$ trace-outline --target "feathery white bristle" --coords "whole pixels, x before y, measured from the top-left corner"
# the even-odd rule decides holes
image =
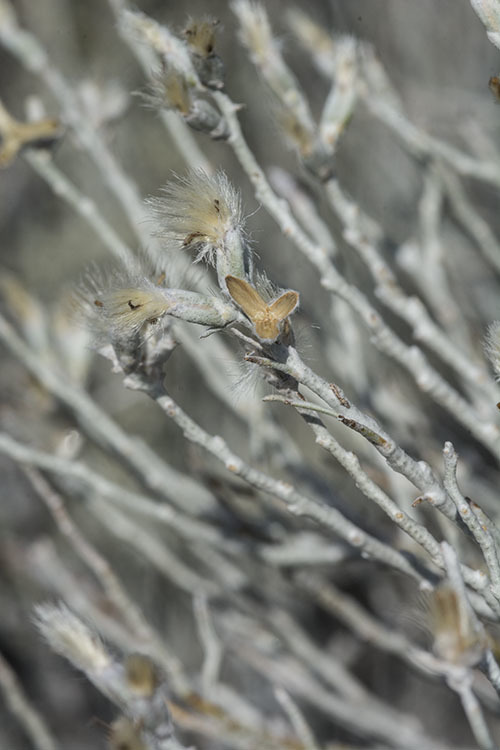
[[[35,621],[38,628],[53,650],[66,658],[75,666],[85,672],[96,672],[102,670],[110,664],[111,660],[100,638],[64,605],[57,606],[46,604],[35,607]]]
[[[160,223],[159,235],[175,246],[194,250],[197,254],[195,261],[206,260],[214,265],[217,250],[222,249],[226,235],[232,230],[242,231],[241,202],[239,192],[232,186],[224,172],[217,172],[213,177],[201,170],[193,170],[185,176],[177,176],[162,189],[162,197],[148,201],[155,216]]]

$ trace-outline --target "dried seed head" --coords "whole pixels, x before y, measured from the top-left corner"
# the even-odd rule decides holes
[[[92,333],[97,347],[110,343],[114,346],[127,347],[136,346],[140,338],[148,333],[152,326],[162,319],[169,309],[170,305],[166,289],[152,282],[141,267],[118,267],[107,273],[93,268],[87,274],[83,282],[74,294],[75,315],[79,315],[83,323]]]
[[[496,76],[492,76],[489,80],[489,87],[496,101],[500,103],[500,77]]]
[[[80,287],[75,296],[75,305],[87,326],[94,333],[94,343],[99,347],[109,344],[122,353],[136,351],[152,329],[167,315],[193,323],[215,328],[224,327],[236,321],[239,316],[233,305],[223,299],[180,289],[166,288],[129,269],[121,269],[105,276],[94,273],[88,276],[85,284]]]
[[[132,654],[126,658],[125,663],[126,678],[129,688],[135,693],[144,697],[151,697],[157,688],[159,683],[158,675],[156,667],[149,657],[141,654]]]
[[[110,733],[108,738],[110,750],[147,750],[146,744],[142,741],[140,728],[134,724],[131,720],[124,716],[117,718],[112,724]]]
[[[215,54],[215,38],[218,21],[210,18],[206,18],[199,21],[190,19],[184,31],[184,35],[187,41],[192,57],[192,61],[195,69],[202,83],[210,88],[219,89],[223,88],[224,82],[224,66],[221,58]]]
[[[252,323],[256,334],[261,341],[273,343],[284,330],[287,318],[295,311],[299,302],[299,294],[294,291],[287,291],[283,293],[276,299],[268,304],[254,287],[243,279],[227,275],[225,280],[229,294],[236,303],[242,310]]]
[[[233,188],[225,174],[220,171],[211,177],[202,170],[190,171],[185,177],[177,176],[164,187],[161,198],[149,200],[156,218],[160,221],[160,236],[164,237],[172,246],[193,250],[196,254],[195,261],[205,260],[210,263],[215,264],[217,250],[223,250],[228,233],[232,232],[243,233],[240,194]]]
[[[164,67],[152,75],[152,81],[148,91],[141,96],[147,104],[155,109],[167,108],[179,112],[184,118],[189,115],[191,108],[191,98],[188,84],[183,74],[174,67]]]
[[[240,38],[249,51],[252,60],[264,80],[279,102],[282,123],[294,146],[299,145],[299,150],[309,152],[312,148],[316,127],[307,101],[294,75],[284,60],[279,43],[273,37],[266,9],[262,4],[243,0],[236,0],[232,4],[232,8],[240,23]],[[310,141],[305,148],[304,140]]]
[[[201,20],[197,20],[190,18],[188,21],[183,33],[192,52],[195,54],[205,58],[213,54],[215,49],[216,31],[219,22],[215,19],[205,18]]]
[[[7,167],[24,148],[40,147],[45,148],[51,145],[63,135],[64,130],[59,120],[45,118],[32,122],[22,123],[12,117],[0,101],[0,168]]]
[[[496,379],[500,382],[500,321],[495,321],[489,326],[487,336],[485,342],[485,351],[487,356],[492,364]]]
[[[486,647],[486,636],[481,626],[477,624],[455,590],[447,584],[443,584],[433,592],[430,604],[430,625],[434,640],[434,651],[441,658],[454,664],[465,666],[472,666],[479,661]]]
[[[35,622],[38,628],[53,650],[66,658],[75,666],[87,673],[97,672],[111,665],[111,659],[100,639],[92,630],[63,605],[56,606],[50,605],[40,605],[35,608]]]
[[[169,302],[162,289],[144,280],[142,287],[127,287],[120,289],[113,289],[104,292],[94,300],[94,304],[104,318],[111,334],[112,339],[130,338],[140,333],[147,324],[157,323],[167,312],[169,308]]]
[[[140,40],[150,46],[166,65],[177,70],[185,77],[189,84],[195,85],[197,81],[197,76],[191,61],[188,49],[184,41],[180,39],[165,26],[160,24],[145,14],[139,12],[125,11],[121,18],[127,33],[131,32]]]

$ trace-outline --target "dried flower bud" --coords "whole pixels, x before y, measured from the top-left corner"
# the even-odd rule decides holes
[[[248,49],[252,60],[267,85],[279,101],[282,108],[288,112],[287,118],[298,123],[293,126],[292,130],[299,129],[303,136],[309,133],[309,140],[313,141],[316,128],[307,100],[303,94],[294,75],[283,58],[279,44],[273,37],[266,9],[262,4],[253,2],[249,0],[235,0],[232,4],[232,8],[239,21],[240,27],[240,37],[243,43]]]
[[[198,84],[198,78],[185,43],[174,34],[165,26],[160,24],[153,19],[144,14],[139,12],[125,11],[122,16],[122,20],[127,32],[131,31],[142,41],[149,45],[160,58],[167,68],[173,68],[183,75],[189,86]]]
[[[35,621],[38,628],[53,650],[66,658],[75,666],[87,673],[97,672],[103,670],[111,664],[111,659],[100,639],[95,633],[69,610],[63,605],[56,606],[50,605],[40,605],[35,608]]]
[[[164,108],[174,110],[184,117],[189,115],[191,108],[191,98],[188,84],[185,78],[180,71],[173,67],[167,67],[164,65],[161,70],[154,73],[152,77],[152,81],[148,92],[142,96],[148,105],[156,109],[160,109]]]
[[[218,21],[211,19],[204,19],[200,21],[190,19],[184,31],[184,35],[186,39],[192,55],[192,60],[195,68],[202,83],[211,88],[219,89],[223,88],[224,72],[224,67],[221,58],[215,52],[215,38]]]
[[[147,697],[151,697],[157,688],[159,683],[158,675],[156,667],[149,657],[141,654],[132,654],[126,658],[125,663],[126,678],[129,688],[135,693]]]
[[[185,290],[165,288],[155,284],[144,276],[124,269],[98,281],[93,277],[88,278],[86,288],[80,289],[78,302],[84,310],[88,325],[94,332],[97,344],[110,343],[115,347],[128,350],[137,348],[148,331],[166,315],[181,319],[187,322],[218,328],[226,326],[238,320],[238,315],[233,306],[221,299]]]
[[[243,279],[232,276],[226,276],[226,282],[229,293],[232,298],[250,320],[256,334],[261,341],[271,343],[275,341],[283,331],[288,316],[294,312],[299,302],[299,294],[294,291],[286,291],[273,301],[267,303],[253,286]]]
[[[203,132],[215,140],[226,139],[230,133],[225,119],[215,107],[196,93],[196,89],[189,86],[184,76],[174,68],[168,68],[164,66],[162,70],[155,73],[148,91],[142,97],[147,105],[155,109],[171,109],[181,115],[189,126],[195,130]]]
[[[185,177],[177,177],[166,185],[163,191],[163,198],[150,200],[156,218],[160,220],[160,236],[164,237],[171,248],[184,248],[196,252],[195,262],[204,260],[216,267],[220,288],[226,291],[225,278],[228,274],[244,278],[250,271],[251,260],[244,238],[240,196],[222,171],[210,176],[201,170],[189,172]]]
[[[215,35],[218,22],[214,19],[205,19],[198,21],[193,19],[189,19],[184,31],[184,35],[192,52],[197,55],[204,58],[208,57],[214,53],[215,45]]]
[[[432,594],[430,610],[430,625],[434,640],[434,651],[441,658],[454,664],[464,666],[473,666],[479,662],[487,644],[486,636],[482,628],[471,615],[465,603],[461,602],[460,598],[455,590],[445,583],[438,587]]]
[[[489,80],[489,88],[497,102],[500,102],[500,77],[496,76],[492,76]]]
[[[160,287],[155,287],[149,280],[143,279],[140,286],[117,288],[111,288],[100,293],[93,301],[95,316],[101,320],[103,329],[107,331],[112,342],[133,338],[142,333],[147,325],[156,323],[169,311],[169,301],[165,295],[165,291]]]
[[[110,750],[147,750],[147,747],[141,738],[141,730],[135,723],[123,715],[117,719],[112,723],[110,733],[108,738]]]
[[[23,148],[30,148],[39,147],[46,148],[51,145],[63,135],[63,129],[61,124],[58,120],[45,118],[34,122],[22,123],[12,117],[0,101],[0,167],[8,167]]]

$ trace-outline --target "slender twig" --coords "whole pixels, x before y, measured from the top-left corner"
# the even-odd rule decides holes
[[[121,487],[95,471],[86,463],[50,454],[23,444],[4,433],[0,433],[0,452],[25,465],[33,466],[70,481],[73,485],[80,486],[98,497],[101,504],[108,500],[118,507],[165,525],[173,529],[183,538],[216,545],[220,548],[225,546],[223,537],[213,526],[190,517],[164,503],[159,503],[146,496]]]
[[[116,258],[127,263],[132,262],[134,256],[131,250],[121,239],[113,228],[100,212],[94,200],[80,191],[53,162],[49,154],[39,151],[29,150],[23,153],[24,158],[30,165],[51,188],[54,194],[70,205],[92,228],[96,234]]]
[[[296,703],[291,697],[287,691],[280,687],[274,689],[274,695],[286,714],[297,736],[300,740],[305,750],[319,750],[319,747],[315,740],[313,733],[302,712]]]
[[[13,669],[9,665],[1,653],[0,656],[0,689],[4,696],[5,704],[17,719],[30,739],[33,746],[37,750],[59,750],[59,746],[42,716],[35,708],[27,697],[19,680]]]
[[[452,443],[446,442],[443,451],[443,456],[445,469],[444,478],[444,485],[449,496],[455,505],[460,516],[465,524],[471,532],[475,540],[480,547],[487,565],[491,582],[491,591],[500,602],[500,570],[499,551],[494,538],[487,527],[482,524],[476,515],[474,508],[467,501],[459,489],[456,475],[458,462],[458,456]]]
[[[83,390],[72,384],[53,368],[44,363],[23,341],[4,317],[0,315],[0,339],[31,373],[56,399],[64,404],[75,416],[84,431],[99,444],[121,458],[124,463],[140,476],[145,485],[185,510],[197,513],[203,508],[213,507],[214,502],[211,493],[189,477],[175,470],[164,462],[141,440],[128,434]]]
[[[200,168],[209,174],[212,170],[212,164],[204,154],[187,126],[176,113],[162,109],[160,113],[160,118],[168,133],[175,145],[177,150],[191,168]],[[152,50],[139,42],[130,27],[123,21],[124,15],[130,6],[125,0],[108,0],[109,5],[115,17],[117,24],[118,32],[135,57],[146,76],[149,78],[157,66],[156,58]]]
[[[33,487],[50,511],[60,531],[70,542],[73,549],[95,575],[110,601],[119,613],[127,627],[144,649],[150,646],[160,656],[174,688],[181,694],[187,692],[187,683],[180,661],[165,646],[162,641],[149,625],[143,614],[129,595],[107,561],[89,542],[73,522],[66,509],[63,499],[48,483],[38,471],[31,469],[25,469]],[[102,514],[97,517],[102,521]]]
[[[473,674],[471,668],[465,665],[455,667],[448,675],[447,680],[448,686],[459,695],[463,709],[480,750],[498,750],[498,746],[494,741],[485,720],[481,706],[472,689]],[[468,600],[457,557],[451,546],[443,541],[442,547],[443,555],[447,569],[450,584],[463,610],[471,620],[472,625],[481,631],[481,626],[476,619]]]
[[[137,376],[129,376],[125,383],[130,387],[144,391],[154,399],[167,416],[179,426],[188,440],[201,446],[220,461],[229,471],[254,487],[281,500],[292,515],[307,517],[318,522],[321,526],[334,532],[354,546],[362,550],[368,555],[407,573],[421,581],[421,576],[404,556],[371,536],[349,521],[336,509],[325,505],[298,492],[291,484],[274,479],[265,473],[251,467],[232,451],[221,437],[210,435],[182,410],[179,406],[162,388],[142,380]]]
[[[203,689],[203,694],[209,697],[213,689],[218,682],[223,652],[221,644],[214,627],[206,595],[200,592],[193,597],[193,608],[199,637],[203,647],[204,655],[203,665],[201,675],[201,682]]]
[[[141,664],[132,668],[130,658],[124,662],[114,658],[97,636],[87,625],[64,606],[41,605],[36,608],[36,623],[41,633],[55,651],[66,658],[78,669],[83,672],[94,685],[132,719],[140,729],[140,735],[148,750],[181,750],[182,746],[176,740],[167,703],[167,686],[156,674],[154,666],[146,657],[137,657]]]

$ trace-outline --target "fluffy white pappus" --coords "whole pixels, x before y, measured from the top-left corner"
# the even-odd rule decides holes
[[[141,728],[137,723],[125,716],[121,716],[112,722],[108,739],[110,750],[142,750],[147,750],[147,746],[143,741],[141,735]]]
[[[94,632],[65,606],[61,604],[57,606],[49,604],[44,604],[35,607],[35,623],[41,633],[53,650],[70,661],[74,666],[87,673],[99,672],[109,666],[111,660],[109,655],[98,635]]]
[[[189,17],[183,32],[188,44],[189,48],[197,55],[204,58],[208,57],[214,53],[216,38],[216,33],[219,21],[211,17],[207,16],[201,19],[197,19]]]
[[[437,656],[451,663],[468,667],[476,665],[481,659],[488,644],[484,630],[471,614],[466,602],[462,602],[456,591],[450,585],[442,584],[434,590],[430,601],[429,612],[429,621],[430,629],[434,639],[434,651]]]
[[[176,68],[164,66],[151,74],[151,83],[146,91],[139,94],[146,106],[156,110],[165,108],[178,112],[181,116],[186,117],[189,113],[191,109],[191,99],[190,88],[187,83],[185,77]]]
[[[496,380],[500,382],[500,321],[495,321],[489,326],[485,342],[485,352],[493,367]]]
[[[263,378],[261,369],[259,365],[247,361],[242,357],[241,359],[231,362],[226,369],[231,382],[230,389],[231,395],[234,401],[240,403],[249,401],[249,405],[261,400],[263,396],[273,391]]]
[[[106,344],[127,349],[136,349],[157,324],[167,315],[192,323],[212,328],[224,328],[231,324],[244,319],[232,303],[215,295],[209,295],[183,289],[174,289],[163,286],[164,276],[158,277],[155,283],[138,271],[136,274],[126,269],[119,269],[105,276],[96,272],[89,274],[84,285],[77,291],[77,304],[81,309],[87,327],[93,332],[95,346],[100,347]]]
[[[107,343],[118,344],[132,341],[163,318],[169,309],[170,303],[165,288],[152,282],[140,269],[122,268],[105,273],[92,268],[75,294],[76,307],[82,315],[84,323],[91,331],[98,346]]]
[[[280,287],[268,277],[264,271],[258,270],[254,272],[253,281],[253,285],[263,299],[267,302],[271,302],[282,294],[286,290]]]
[[[147,269],[146,276],[151,279],[164,280],[164,285],[173,288],[189,290],[194,290],[203,287],[206,281],[206,272],[201,266],[193,264],[191,260],[186,254],[178,253],[168,253],[162,252],[157,243],[150,248],[146,249],[143,261],[143,266]]]
[[[196,253],[195,261],[205,260],[215,265],[217,251],[224,251],[224,244],[228,235],[234,233],[243,236],[243,224],[240,194],[231,184],[224,172],[220,171],[213,175],[209,175],[202,170],[194,170],[183,176],[177,176],[164,186],[161,197],[149,199],[149,205],[155,218],[159,223],[158,235],[166,239],[171,247],[190,249]]]
[[[156,287],[152,284],[144,281],[141,287],[128,287],[107,291],[93,302],[104,318],[111,334],[112,338],[130,338],[140,333],[147,324],[155,324],[167,313],[170,304],[161,287]]]

